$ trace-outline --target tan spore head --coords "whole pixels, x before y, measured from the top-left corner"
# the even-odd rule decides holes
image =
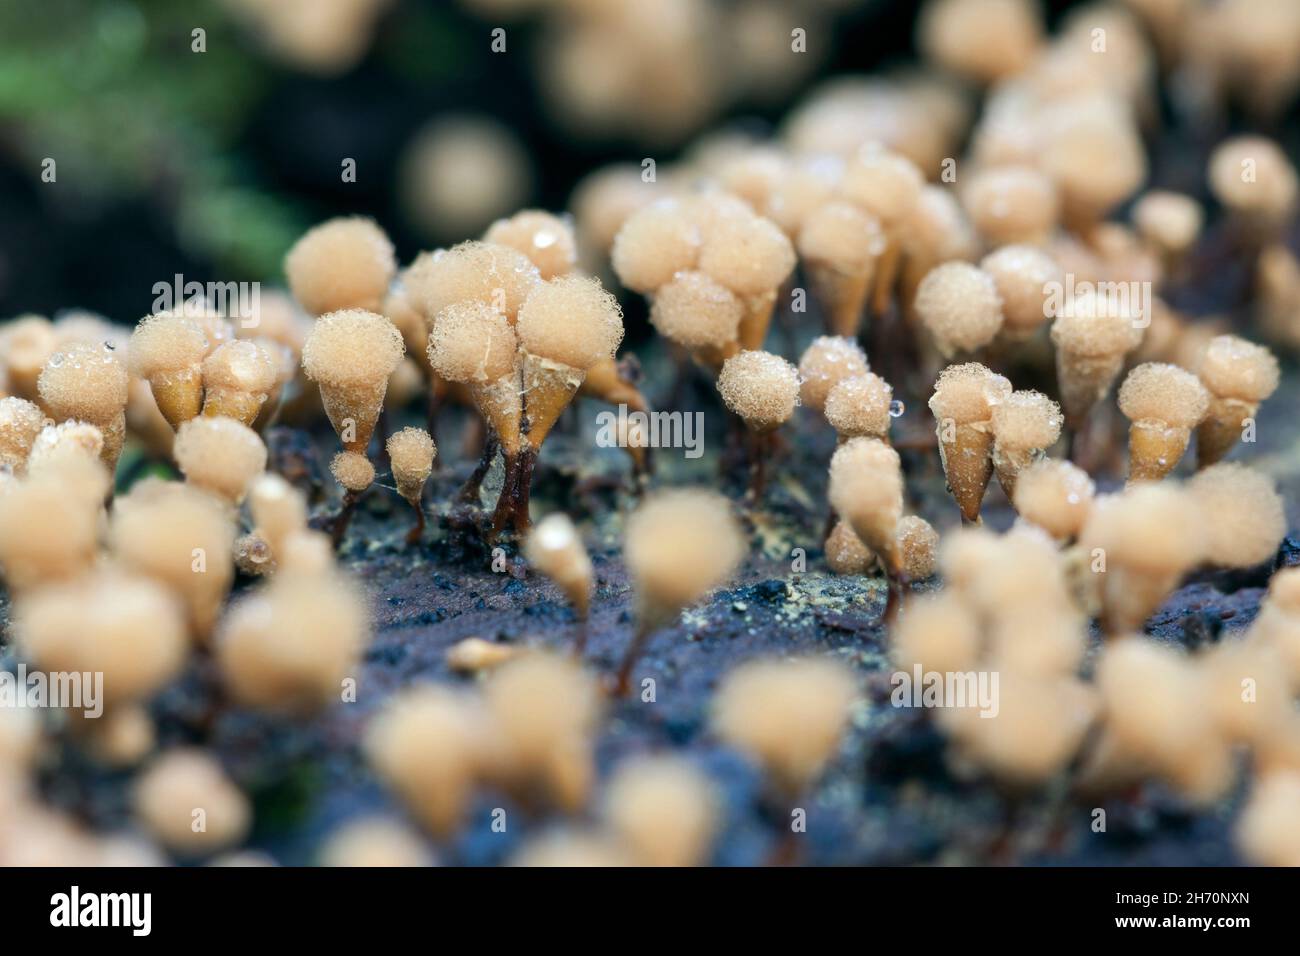
[[[385,316],[356,308],[323,314],[315,324],[304,345],[302,356],[303,367],[311,379],[323,385],[339,388],[362,387],[375,388],[384,385],[403,357],[405,348],[400,332]]]
[[[1296,205],[1298,188],[1296,169],[1276,142],[1261,136],[1240,136],[1221,143],[1211,157],[1208,172],[1209,183],[1217,199],[1234,212],[1267,221],[1277,221],[1286,217]]]
[[[897,544],[897,529],[903,510],[903,483],[899,455],[893,448],[874,438],[856,437],[842,444],[833,455],[829,467],[829,496],[831,505],[849,524],[866,545],[879,556],[891,573],[901,568]]]
[[[331,833],[319,854],[320,864],[327,867],[374,868],[414,868],[434,865],[436,857],[424,847],[421,835],[403,823],[381,817],[365,817],[349,821]]]
[[[343,680],[353,674],[370,634],[369,611],[364,595],[350,579],[333,570],[313,573],[291,563],[280,568],[268,586],[237,603],[222,621],[216,640],[217,660],[226,683],[236,700],[264,712],[275,714],[310,714],[338,701]]]
[[[941,422],[949,420],[959,425],[972,424],[991,421],[994,408],[1013,393],[1010,381],[976,362],[947,366],[940,374],[929,402],[929,406],[936,419]]]
[[[1016,390],[992,407],[992,426],[996,441],[999,445],[1007,448],[1044,450],[1056,442],[1061,432],[1063,420],[1059,405],[1042,393],[1031,390]]]
[[[506,317],[488,304],[474,300],[467,300],[449,305],[439,313],[429,337],[427,352],[430,363],[437,374],[448,381],[467,383],[499,381],[516,367],[518,347],[515,329]]]
[[[800,257],[807,262],[824,263],[848,273],[868,272],[884,249],[885,238],[882,226],[878,219],[855,204],[837,200],[825,203],[810,212],[804,220],[797,237],[797,250]]]
[[[511,789],[539,797],[561,808],[573,811],[586,804],[595,776],[591,751],[592,739],[601,710],[601,701],[595,680],[574,661],[554,653],[534,651],[513,659],[492,672],[485,683],[483,699],[492,720],[501,749],[501,759],[494,770]]]
[[[1205,552],[1205,532],[1195,500],[1188,491],[1169,483],[1140,483],[1129,487],[1124,492],[1096,498],[1080,537],[1086,548],[1102,547],[1109,561],[1108,574],[1117,565],[1136,568],[1155,575],[1178,574],[1198,564]]]
[[[1132,217],[1135,227],[1142,238],[1166,255],[1178,255],[1184,253],[1193,246],[1200,235],[1204,219],[1204,212],[1200,204],[1190,196],[1163,190],[1151,190],[1143,195],[1133,208]]]
[[[248,487],[249,508],[257,534],[267,541],[278,561],[288,536],[307,529],[307,504],[305,496],[280,475],[273,473],[266,473],[254,479]]]
[[[393,245],[384,232],[373,220],[362,217],[341,217],[326,221],[312,228],[298,240],[285,257],[284,269],[292,294],[313,316],[348,309],[378,310],[397,271]]]
[[[843,170],[843,161],[836,155],[813,155],[792,162],[785,175],[774,186],[761,213],[780,225],[792,238],[798,235],[812,213],[833,199]]]
[[[866,574],[876,563],[876,556],[862,541],[847,522],[841,520],[836,522],[824,544],[824,550],[828,566],[835,574],[844,575]]]
[[[662,200],[645,207],[629,216],[615,237],[611,254],[612,266],[621,283],[631,291],[649,294],[669,282],[678,272],[695,268],[703,239],[698,221],[683,202],[676,200]]]
[[[125,411],[129,395],[129,375],[125,365],[113,344],[78,341],[49,357],[37,381],[41,402],[55,420],[62,421],[73,419],[90,422],[101,430],[104,440],[101,458],[111,470],[115,468],[124,444],[126,427]]]
[[[739,197],[717,189],[706,188],[684,200],[683,205],[686,213],[699,228],[702,242],[715,229],[729,221],[740,224],[752,221],[756,215],[749,203]]]
[[[173,749],[159,757],[136,781],[134,795],[136,814],[147,829],[171,849],[182,854],[200,855],[237,844],[246,836],[252,821],[252,810],[247,798],[230,780],[214,757],[201,749]],[[203,828],[194,827],[195,809],[203,809]]]
[[[1041,48],[1044,30],[1041,12],[1030,0],[931,0],[924,5],[917,29],[918,44],[928,58],[944,68],[979,83],[989,83],[1019,73],[1030,65]]]
[[[1265,866],[1292,867],[1300,865],[1300,833],[1295,824],[1294,807],[1300,799],[1300,772],[1290,769],[1273,771],[1256,779],[1249,798],[1235,827],[1235,842],[1247,859],[1256,865]]]
[[[610,828],[632,852],[639,863],[654,866],[693,866],[702,864],[707,860],[718,823],[719,795],[706,775],[689,762],[679,757],[664,755],[631,758],[620,765],[605,790],[603,815]]]
[[[1057,543],[1041,529],[1020,523],[1005,534],[984,539],[968,539],[953,550],[944,549],[945,569],[955,560],[959,566],[962,592],[993,624],[1005,625],[1022,612],[1037,611],[1041,617],[1069,615],[1066,578]],[[1049,638],[1045,625],[1042,640]]]
[[[845,168],[841,189],[846,198],[880,220],[888,228],[903,221],[910,213],[919,198],[925,180],[921,172],[911,160],[877,142],[871,142],[862,146],[854,155]]]
[[[131,375],[150,380],[157,376],[164,376],[189,371],[200,365],[210,350],[205,329],[193,318],[180,310],[145,316],[131,333],[128,350],[128,366]]]
[[[801,357],[798,368],[801,403],[817,411],[824,410],[828,396],[832,389],[843,380],[861,375],[870,370],[866,354],[853,339],[842,336],[820,336],[811,343]]]
[[[1074,679],[1053,674],[1042,676],[1026,668],[1003,666],[996,713],[971,707],[945,709],[940,715],[946,731],[955,741],[965,762],[972,762],[1010,784],[1023,787],[1043,784],[1061,772],[1070,762],[1095,720],[1095,699],[1090,687]]]
[[[225,343],[208,355],[202,365],[204,384],[207,389],[227,389],[246,393],[266,395],[276,383],[279,373],[279,364],[268,350],[253,340],[237,339]]]
[[[110,550],[123,566],[158,580],[183,597],[190,611],[191,628],[198,637],[206,636],[218,616],[221,604],[234,576],[230,557],[236,535],[229,509],[212,496],[183,483],[146,479],[133,486],[130,493],[115,500],[109,534]],[[204,573],[195,573],[195,561],[201,556]]]
[[[431,473],[437,449],[433,439],[425,429],[412,426],[401,429],[391,435],[386,444],[394,479],[404,496],[410,498],[408,491],[414,492],[417,501],[419,493]]]
[[[386,317],[372,312],[350,310],[328,314],[318,319],[304,346],[302,362],[308,377],[318,383],[325,412],[344,445],[350,451],[363,452],[369,442],[382,407],[390,378],[402,360],[405,348],[401,333]]]
[[[972,599],[983,576],[1000,563],[1001,543],[999,536],[982,526],[964,526],[954,530],[943,538],[939,554],[939,566],[946,582],[951,585],[954,592],[959,591],[967,597]]]
[[[55,417],[61,420],[71,418],[85,420],[97,424],[110,422],[125,409],[128,396],[129,374],[116,349],[106,344],[79,342],[50,356],[41,372],[38,385],[42,401]]]
[[[907,579],[911,581],[921,581],[933,576],[937,569],[940,534],[930,523],[918,515],[906,515],[897,522],[896,537],[900,566]]]
[[[485,745],[490,732],[484,708],[476,698],[456,688],[419,684],[394,695],[368,727],[364,748],[368,760],[382,780],[392,788],[423,826],[439,837],[449,834],[460,824],[483,768]]]
[[[37,379],[48,358],[57,350],[57,341],[52,323],[44,316],[28,314],[8,322],[0,331],[0,352],[10,380],[10,387],[16,395],[34,401],[38,398]]]
[[[205,392],[203,410],[204,415],[226,415],[251,426],[256,420],[272,391],[287,380],[283,349],[279,356],[255,341],[236,339],[225,343],[211,353],[203,362],[202,373]]]
[[[574,828],[554,828],[528,840],[510,859],[509,866],[525,868],[559,868],[571,870],[581,868],[608,869],[638,865],[638,861],[618,841],[603,833],[585,831]]]
[[[330,470],[336,481],[349,492],[358,493],[370,487],[376,477],[373,465],[365,455],[354,452],[344,451],[336,454],[331,461]]]
[[[1300,616],[1300,569],[1293,566],[1278,570],[1271,578],[1267,597],[1268,604],[1289,615]]]
[[[699,489],[673,489],[649,497],[633,514],[627,524],[624,547],[625,561],[647,613],[660,617],[676,613],[728,579],[745,555],[746,543],[728,501],[720,495]]]
[[[37,437],[45,426],[45,414],[37,405],[24,399],[11,396],[0,399],[0,465],[6,466],[20,476],[25,470],[28,456]]]
[[[1287,528],[1284,504],[1272,478],[1245,465],[1234,463],[1221,463],[1203,469],[1192,478],[1187,488],[1199,511],[1208,538],[1207,561],[1222,567],[1252,567],[1273,558]]]
[[[265,471],[268,455],[266,445],[255,431],[238,421],[222,416],[191,419],[178,430],[173,450],[178,466],[188,481],[195,486],[209,491],[236,505],[242,502],[248,484]]]
[[[757,215],[720,217],[705,233],[699,256],[699,269],[741,296],[757,296],[773,292],[793,271],[796,260],[794,248],[785,233],[772,221]]]
[[[577,263],[577,245],[572,222],[569,218],[540,210],[530,209],[521,211],[508,218],[499,220],[492,224],[484,235],[484,241],[513,248],[523,253],[537,266],[541,279],[546,280],[571,272]]]
[[[767,205],[770,197],[778,185],[787,177],[791,165],[790,160],[781,149],[765,146],[757,146],[749,149],[743,148],[734,156],[722,162],[717,169],[717,179],[720,187],[730,193],[741,198],[757,211],[762,211]]]
[[[741,351],[727,360],[718,376],[717,387],[727,407],[743,419],[750,428],[763,431],[778,427],[791,417],[799,401],[800,385],[797,369],[783,358],[772,353],[760,351]]]
[[[85,422],[70,420],[54,425],[45,424],[33,440],[26,463],[28,473],[33,476],[62,471],[64,478],[70,480],[77,476],[76,468],[88,462],[97,463],[102,454],[104,442],[103,432],[98,427]],[[108,492],[108,474],[100,468],[100,474],[92,483],[101,495]]]
[[[978,664],[982,641],[976,609],[965,600],[958,590],[948,590],[915,598],[906,604],[893,637],[889,658],[899,667],[910,670],[918,664],[926,671],[949,672],[966,672]]]
[[[1260,402],[1269,397],[1277,388],[1280,377],[1278,361],[1268,348],[1234,335],[1220,335],[1210,340],[1200,358],[1196,371],[1204,385],[1216,396],[1251,402]]]
[[[1095,483],[1087,473],[1070,462],[1050,459],[1033,464],[1019,473],[1013,497],[1014,505],[1022,518],[1042,528],[1059,540],[1066,540],[1076,537],[1087,518],[1095,493]]]
[[[1060,98],[1042,113],[1042,125],[1038,133],[1041,146],[1040,165],[1057,184],[1067,220],[1087,223],[1100,218],[1131,195],[1141,184],[1147,173],[1146,155],[1138,128],[1128,104],[1107,92],[1083,91],[1077,95]]]
[[[154,581],[115,570],[106,570],[65,583],[48,585],[23,596],[15,610],[15,630],[24,653],[44,670],[102,673],[105,702],[117,703],[149,697],[179,673],[189,647],[183,608],[169,591]]]
[[[1061,267],[1048,253],[1037,247],[1026,245],[1008,245],[998,249],[986,256],[980,263],[980,268],[992,277],[1001,299],[1005,319],[1004,332],[1015,338],[1027,338],[1045,324],[1050,317],[1049,295],[1052,288],[1063,283],[1065,276]]]
[[[1158,421],[1180,429],[1192,429],[1204,419],[1208,408],[1209,395],[1197,376],[1173,364],[1149,362],[1137,366],[1130,371],[1119,390],[1118,403],[1121,411],[1131,421]]]
[[[857,692],[855,678],[842,664],[826,659],[805,658],[787,661],[756,661],[742,664],[725,677],[712,702],[712,727],[721,739],[756,761],[772,778],[775,785],[785,793],[798,793],[819,777],[838,746]]]
[[[587,613],[594,587],[594,573],[589,555],[573,522],[564,513],[556,512],[546,517],[532,530],[524,544],[524,554],[529,563],[556,583],[582,617]]]
[[[928,184],[922,189],[919,199],[899,230],[904,250],[918,263],[932,264],[955,259],[970,261],[977,258],[981,245],[980,240],[966,214],[951,191],[945,187]]]
[[[1004,323],[1003,303],[993,276],[976,266],[962,262],[947,262],[932,269],[919,284],[914,302],[916,312],[942,352],[949,357],[958,351],[972,352],[992,342]]]
[[[535,264],[523,253],[509,246],[479,241],[467,241],[445,250],[419,256],[404,273],[404,285],[410,299],[424,314],[428,323],[434,323],[442,310],[455,303],[471,301],[489,304],[513,322],[522,303],[542,280]]]
[[[735,340],[745,311],[742,303],[732,291],[703,272],[690,270],[677,273],[671,280],[657,289],[651,306],[650,321],[657,331],[666,338],[688,348],[720,348]]]
[[[1057,348],[1071,355],[1093,358],[1123,355],[1137,346],[1142,339],[1143,325],[1142,316],[1130,305],[1101,294],[1094,289],[1086,289],[1069,301],[1055,318],[1051,327],[1051,338]]]
[[[892,416],[893,388],[882,378],[870,371],[842,380],[831,389],[824,406],[826,419],[841,438],[866,436],[883,439],[887,437]]]
[[[207,355],[221,345],[235,338],[235,328],[229,317],[205,299],[196,297],[186,301],[173,311],[186,316],[193,320],[202,330],[207,343]]]
[[[1053,181],[1041,171],[1031,166],[1017,165],[1002,165],[980,169],[972,174],[961,193],[962,203],[976,230],[991,245],[1040,243],[1051,233],[1059,217],[1059,198]]]
[[[1098,665],[1096,682],[1104,707],[1105,732],[1109,742],[1135,769],[1144,767],[1166,776],[1189,764],[1193,753],[1211,751],[1215,743],[1209,708],[1205,706],[1204,693],[1195,664],[1180,651],[1137,636],[1126,635],[1107,643]]]
[[[538,285],[519,310],[517,329],[522,347],[537,356],[582,370],[589,368],[601,359],[613,357],[623,337],[622,312],[615,297],[604,289],[598,279],[576,276],[566,276]]]
[[[102,501],[109,482],[103,466],[96,462],[87,463],[87,471],[65,464],[35,479],[12,479],[0,488],[0,557],[7,587],[15,593],[47,581],[73,578],[89,568],[97,553]],[[88,472],[92,480],[84,479]]]

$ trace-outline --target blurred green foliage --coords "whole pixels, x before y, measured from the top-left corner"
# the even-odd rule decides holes
[[[45,156],[57,159],[59,183],[71,184],[80,201],[93,202],[119,195],[147,193],[166,204],[176,218],[179,243],[231,275],[266,279],[278,273],[280,258],[304,225],[302,215],[283,199],[244,184],[232,148],[250,112],[275,78],[265,60],[247,55],[246,41],[221,4],[210,0],[7,0],[0,4],[0,147],[15,152],[36,171]],[[194,51],[194,29],[205,30],[205,52]]]

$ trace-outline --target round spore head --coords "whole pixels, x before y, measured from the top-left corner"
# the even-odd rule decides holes
[[[361,216],[331,219],[312,228],[298,240],[285,257],[284,268],[292,294],[311,314],[318,315],[344,309],[378,309],[397,270],[393,247],[384,231],[372,220]]]
[[[520,309],[516,326],[523,349],[544,358],[584,370],[604,359],[614,357],[623,336],[622,312],[616,299],[594,278],[566,276],[538,285]]]
[[[1158,421],[1174,427],[1188,429],[1195,427],[1203,420],[1208,409],[1209,395],[1197,376],[1172,364],[1151,362],[1136,366],[1126,377],[1119,391],[1118,402],[1121,411],[1131,421]]]
[[[428,357],[435,372],[448,381],[466,383],[484,383],[497,381],[509,374],[516,364],[518,343],[514,328],[504,316],[485,303],[468,300],[447,306],[439,315],[429,336]]]
[[[780,425],[791,417],[799,400],[799,377],[796,368],[780,356],[762,351],[743,351],[725,361],[718,378],[717,386],[726,406],[755,430],[766,430]]]
[[[386,382],[403,357],[405,348],[400,332],[385,316],[369,311],[351,309],[322,315],[315,324],[304,345],[302,363],[309,377],[322,385],[341,388],[356,387],[377,387]]]
[[[704,273],[692,270],[677,273],[670,282],[660,287],[654,297],[650,315],[651,324],[666,338],[688,348],[721,347],[735,340],[744,314],[744,306],[733,292]]]

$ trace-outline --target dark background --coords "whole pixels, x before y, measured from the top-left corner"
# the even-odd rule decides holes
[[[583,137],[554,123],[537,89],[533,59],[538,17],[508,23],[509,53],[490,53],[490,23],[451,0],[393,0],[363,61],[338,77],[318,78],[278,65],[216,0],[5,0],[0,6],[0,317],[80,306],[129,323],[148,311],[153,283],[183,272],[187,280],[280,280],[280,257],[302,228],[332,215],[361,213],[375,217],[394,237],[402,262],[433,243],[413,232],[395,187],[401,149],[420,126],[443,112],[483,112],[511,126],[533,156],[536,187],[532,205],[564,209],[575,181],[598,165],[650,155],[670,163],[681,146]],[[789,97],[769,105],[739,104],[720,120],[765,129],[812,85],[833,73],[871,70],[910,55],[918,4],[912,0],[863,0],[838,16],[835,28],[810,33],[810,45],[831,40],[822,69]],[[190,31],[196,25],[207,29],[207,53],[190,52]],[[357,158],[358,182],[340,182],[341,156]],[[58,160],[58,182],[40,182],[41,158]],[[1069,3],[1047,3],[1053,21]]]

